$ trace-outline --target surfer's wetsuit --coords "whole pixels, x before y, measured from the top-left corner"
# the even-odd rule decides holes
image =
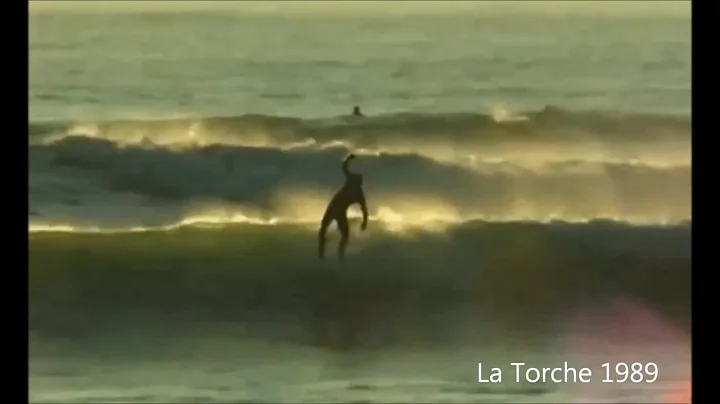
[[[356,157],[352,153],[343,161],[342,170],[346,180],[342,188],[334,195],[327,207],[321,222],[319,233],[319,257],[324,259],[324,255],[326,240],[325,238],[328,227],[333,220],[337,222],[337,227],[341,234],[341,238],[339,243],[338,254],[341,261],[344,257],[345,249],[349,240],[349,225],[347,215],[347,209],[352,205],[356,203],[360,204],[362,210],[363,218],[361,229],[365,230],[367,225],[368,213],[365,197],[362,187],[363,183],[363,178],[361,174],[351,173],[348,167],[350,161]]]

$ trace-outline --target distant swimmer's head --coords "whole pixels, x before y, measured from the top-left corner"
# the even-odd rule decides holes
[[[355,116],[364,116],[360,110],[360,107],[358,106],[354,106],[352,115]]]

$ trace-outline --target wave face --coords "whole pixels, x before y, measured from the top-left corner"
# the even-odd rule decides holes
[[[30,124],[30,218],[33,223],[117,227],[164,225],[212,210],[231,214],[242,212],[291,220],[316,220],[333,191],[342,183],[338,162],[351,151],[362,155],[354,168],[366,176],[366,189],[373,214],[379,215],[381,210],[405,217],[416,217],[421,214],[465,220],[469,218],[545,220],[549,217],[568,219],[612,218],[651,223],[689,220],[691,216],[691,119],[677,116],[568,111],[550,106],[540,111],[513,113],[499,109],[488,115],[463,113],[435,115],[400,114],[359,119],[344,118],[312,119],[251,115],[232,117],[129,120],[85,124],[56,122]]]
[[[332,260],[317,262],[314,229],[298,225],[263,226],[246,224],[219,228],[194,228],[121,234],[35,233],[30,236],[30,323],[33,333],[78,338],[92,334],[121,332],[136,328],[169,330],[236,325],[245,333],[297,343],[356,343],[389,345],[452,339],[461,336],[476,338],[493,332],[493,327],[518,331],[531,328],[536,332],[551,330],[562,317],[579,307],[590,306],[607,298],[626,296],[648,302],[674,318],[689,320],[691,248],[691,225],[639,226],[597,220],[586,224],[517,222],[513,223],[471,222],[438,232],[417,231],[400,235],[377,226],[350,242],[350,259],[342,265]],[[346,337],[337,337],[338,328]]]

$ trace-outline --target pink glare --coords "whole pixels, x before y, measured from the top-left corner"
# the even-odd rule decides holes
[[[577,311],[567,322],[565,353],[576,367],[589,367],[594,375],[592,383],[573,385],[582,396],[600,399],[621,397],[668,403],[691,403],[691,393],[690,353],[691,347],[690,336],[650,307],[636,300],[623,297],[607,301],[603,305]],[[601,383],[604,373],[602,363],[610,363],[612,367],[621,361],[629,365],[635,362],[646,364],[652,362],[657,365],[658,373],[657,380],[652,383],[633,383],[628,381],[621,383]]]

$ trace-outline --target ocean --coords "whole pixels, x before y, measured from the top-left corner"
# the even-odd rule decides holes
[[[31,402],[668,402],[690,402],[691,145],[691,27],[689,3],[407,2],[317,2],[203,2],[31,3],[29,13],[29,229],[29,394]],[[317,257],[317,230],[327,202],[342,184],[341,162],[350,152],[358,155],[351,168],[362,175],[371,218],[361,232],[359,208],[350,208],[350,241],[346,261],[337,259],[338,232],[331,226],[326,260]],[[552,379],[569,368],[590,370],[589,380]],[[503,378],[489,381],[495,367]],[[358,105],[365,117],[350,115]]]

